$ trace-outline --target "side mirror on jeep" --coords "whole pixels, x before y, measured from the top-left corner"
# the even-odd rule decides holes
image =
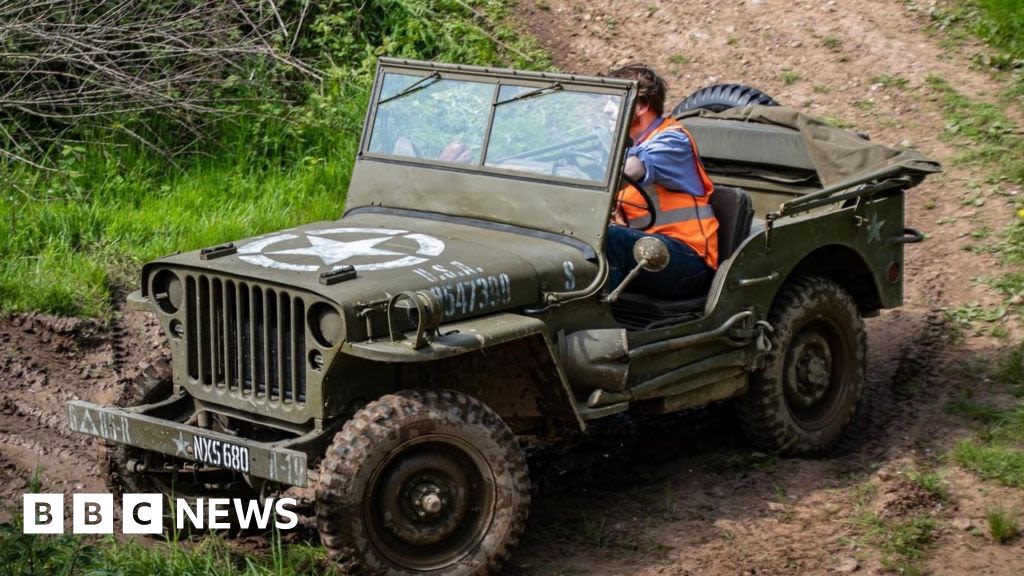
[[[645,270],[649,272],[658,272],[664,270],[670,262],[670,256],[668,250],[663,242],[653,237],[645,237],[638,240],[633,246],[633,255],[637,264],[622,281],[606,298],[606,302],[615,302],[624,289],[634,280],[641,270]]]

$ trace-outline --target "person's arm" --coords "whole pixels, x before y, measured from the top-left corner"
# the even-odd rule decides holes
[[[630,154],[625,167],[626,172],[644,186],[654,183],[659,184],[669,189],[699,196],[705,193],[696,165],[696,160],[689,140],[683,132],[667,131],[659,134],[639,146],[630,149]],[[637,171],[636,164],[640,164],[639,177],[634,176],[630,171],[632,163],[632,170]]]

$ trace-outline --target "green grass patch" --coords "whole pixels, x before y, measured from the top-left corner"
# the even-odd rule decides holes
[[[951,5],[936,9],[931,12],[937,28],[945,33],[944,43],[948,49],[958,49],[966,38],[973,35],[982,39],[995,49],[994,53],[977,54],[974,59],[974,63],[1000,71],[1011,71],[1014,77],[1014,84],[1005,94],[1005,98],[1016,99],[1024,97],[1024,4],[1017,0],[959,0]]]
[[[929,75],[926,82],[939,96],[946,121],[945,132],[950,139],[970,142],[972,146],[966,146],[958,161],[969,164],[977,164],[992,168],[998,178],[1020,184],[1024,183],[1024,138],[1020,134],[1018,128],[1003,112],[1002,107],[994,104],[973,101],[961,94],[939,76]]]
[[[904,88],[910,83],[907,79],[897,75],[884,74],[876,76],[870,81],[875,84],[879,84],[884,87]]]
[[[3,567],[3,573],[12,576],[91,576],[126,575],[171,576],[186,574],[217,576],[295,576],[309,574],[340,576],[342,572],[327,557],[324,549],[303,543],[283,544],[279,537],[271,537],[271,548],[265,552],[242,550],[215,536],[209,536],[196,542],[163,544],[147,546],[131,541],[119,542],[112,537],[96,539],[70,535],[24,535],[16,524],[0,525],[0,563]]]
[[[961,440],[954,449],[951,456],[956,463],[982,477],[1015,487],[1024,488],[1024,400],[1019,399],[1024,397],[1024,345],[1019,345],[1007,354],[992,373],[993,380],[1016,398],[1011,407],[1001,407],[967,397],[956,398],[946,405],[946,412],[979,424],[982,428],[975,438]]]
[[[908,471],[904,474],[907,479],[938,499],[945,500],[948,495],[946,489],[945,483],[940,475],[932,471],[925,471],[914,469]]]
[[[1000,544],[1006,543],[1017,537],[1020,533],[1017,518],[1010,513],[1000,508],[990,510],[987,515],[987,521],[990,535],[994,541]]]
[[[922,561],[928,546],[932,542],[936,526],[935,520],[926,516],[921,516],[905,521],[884,520],[873,514],[861,517],[859,522],[867,531],[868,542],[881,552],[881,560],[884,567],[902,574],[923,574]]]
[[[977,8],[976,12],[972,16],[972,30],[980,37],[993,46],[1008,53],[1012,57],[1019,60],[1024,60],[1024,4],[1017,0],[975,0],[972,4]]]
[[[1024,488],[1024,451],[1001,445],[974,440],[962,440],[956,447],[953,453],[953,457],[956,462],[965,468],[984,478],[997,481],[1008,486]]]

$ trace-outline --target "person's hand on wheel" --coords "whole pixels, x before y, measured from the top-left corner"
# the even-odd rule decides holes
[[[468,163],[472,161],[472,156],[468,148],[461,140],[456,139],[446,146],[439,156],[439,160],[459,163]]]

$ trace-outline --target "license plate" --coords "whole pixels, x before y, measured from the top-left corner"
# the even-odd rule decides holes
[[[199,462],[244,473],[248,473],[250,469],[250,455],[247,447],[234,444],[215,439],[207,438],[200,436],[193,436],[193,456]]]

